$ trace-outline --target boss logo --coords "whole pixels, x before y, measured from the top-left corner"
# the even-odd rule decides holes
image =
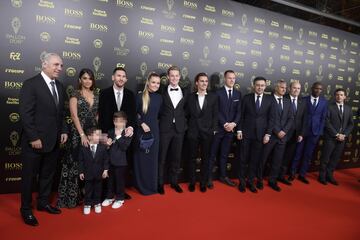
[[[5,163],[5,167],[4,165],[5,170],[21,170],[22,168],[22,163]]]
[[[107,32],[108,30],[108,26],[103,24],[90,23],[90,30],[93,30],[103,32]]]
[[[21,53],[19,52],[10,52],[9,56],[9,60],[10,59],[14,61],[18,61],[21,60]]]
[[[193,9],[197,9],[198,5],[197,7],[197,3],[189,1],[184,1],[184,7],[185,7]]]
[[[55,24],[56,22],[55,18],[50,16],[38,15],[36,15],[36,22],[39,23],[51,24]]]
[[[154,33],[145,31],[141,31],[141,29],[138,33],[138,35],[140,38],[149,39],[153,39],[154,37]]]
[[[79,17],[83,17],[83,12],[82,10],[78,10],[65,8],[64,10],[64,14],[67,16]]]
[[[117,6],[123,7],[126,8],[133,8],[134,6],[133,2],[124,0],[117,0],[116,2]]]
[[[68,59],[76,60],[80,60],[81,58],[81,54],[79,52],[63,51],[62,54],[63,58]]]
[[[17,89],[17,90],[21,89],[23,84],[22,82],[6,81],[4,83],[4,88],[7,89]]]

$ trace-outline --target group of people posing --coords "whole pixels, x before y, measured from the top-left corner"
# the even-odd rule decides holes
[[[161,88],[159,75],[154,72],[149,74],[143,91],[136,95],[124,86],[128,80],[126,70],[120,67],[114,68],[112,76],[113,85],[96,92],[94,73],[89,69],[82,69],[79,74],[78,87],[71,95],[69,101],[71,124],[65,122],[66,111],[64,106],[66,95],[63,85],[57,80],[63,68],[62,59],[56,53],[47,53],[42,60],[42,72],[24,82],[20,94],[20,113],[22,124],[22,157],[23,168],[20,212],[25,223],[34,226],[39,224],[32,211],[32,188],[34,176],[38,175],[38,193],[37,210],[59,215],[63,207],[72,208],[84,201],[84,214],[89,214],[93,205],[96,213],[101,213],[101,206],[121,207],[126,199],[132,198],[125,192],[128,165],[130,165],[133,186],[142,194],[146,195],[158,193],[165,194],[164,185],[167,181],[178,194],[184,191],[178,183],[183,146],[189,150],[187,158],[188,191],[195,192],[197,182],[196,165],[200,152],[201,164],[199,179],[201,193],[213,188],[213,165],[218,164],[220,182],[233,187],[237,184],[227,176],[227,160],[233,141],[237,138],[238,188],[240,192],[250,191],[255,193],[263,188],[264,172],[268,172],[268,184],[274,191],[281,191],[278,182],[291,186],[297,172],[299,181],[309,184],[306,174],[320,136],[324,136],[318,182],[339,185],[334,176],[334,171],[343,151],[346,139],[353,129],[352,109],[344,103],[346,96],[344,89],[336,89],[334,102],[329,104],[321,95],[323,87],[319,81],[312,85],[310,96],[300,97],[301,85],[299,81],[291,81],[287,95],[287,83],[283,79],[275,82],[273,95],[264,94],[267,83],[265,77],[256,77],[253,81],[253,92],[243,96],[234,87],[236,76],[233,70],[224,71],[224,86],[215,91],[208,91],[209,80],[206,73],[198,73],[195,77],[193,90],[179,87],[180,69],[174,65],[167,70],[168,85]],[[49,198],[59,155],[60,143],[65,147],[61,162],[61,175],[56,206],[50,205]],[[105,183],[104,194],[102,189],[105,178]]]

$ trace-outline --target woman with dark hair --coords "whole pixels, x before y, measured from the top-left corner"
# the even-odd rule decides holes
[[[143,92],[137,95],[136,102],[137,122],[138,126],[136,134],[136,140],[135,144],[136,146],[134,154],[134,183],[139,192],[145,195],[148,195],[157,193],[158,165],[159,137],[159,128],[158,117],[162,101],[162,97],[160,94],[156,93],[160,86],[160,76],[156,73],[149,73]],[[151,146],[140,146],[144,139],[154,138],[154,140]]]
[[[59,196],[58,197],[57,206],[71,208],[76,207],[79,203],[81,198],[79,185],[78,158],[79,145],[88,146],[89,141],[84,132],[89,128],[97,126],[98,108],[99,97],[95,87],[95,79],[93,71],[85,68],[80,71],[78,83],[78,89],[70,94],[69,107],[71,119],[69,135],[69,139],[65,146],[65,150],[62,162],[62,168],[60,181],[58,191]]]

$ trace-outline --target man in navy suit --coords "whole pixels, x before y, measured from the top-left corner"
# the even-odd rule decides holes
[[[320,96],[323,89],[323,85],[319,82],[315,82],[312,86],[311,91],[312,91],[311,95],[303,98],[307,105],[307,118],[306,116],[307,126],[306,135],[303,141],[299,143],[297,147],[295,156],[292,163],[290,175],[289,180],[291,181],[295,178],[295,174],[298,167],[300,165],[298,180],[306,184],[309,184],[306,174],[315,149],[320,137],[323,133],[327,111],[327,101],[324,97]]]
[[[254,180],[257,175],[260,166],[263,146],[269,142],[271,134],[270,117],[272,106],[273,97],[263,93],[266,87],[266,81],[264,77],[258,76],[253,81],[254,93],[246,94],[242,100],[241,113],[241,119],[238,128],[237,139],[242,141],[240,148],[241,148],[240,163],[239,184],[238,188],[240,192],[246,192],[246,184],[250,191],[256,194],[257,190],[254,184]],[[263,189],[263,182],[259,178],[256,185],[257,189]]]
[[[322,150],[320,161],[319,176],[318,181],[326,186],[327,182],[337,186],[338,184],[333,175],[335,169],[337,165],[341,158],[345,144],[346,140],[352,132],[354,124],[353,121],[353,116],[352,112],[351,107],[345,104],[346,94],[344,89],[338,88],[335,92],[335,102],[329,105],[327,114],[325,127],[324,134],[324,144]]]
[[[281,191],[281,189],[278,185],[277,182],[285,149],[286,143],[288,139],[288,134],[293,127],[293,123],[294,115],[290,100],[288,98],[284,98],[286,91],[286,82],[283,80],[279,80],[276,82],[275,91],[272,98],[273,104],[273,109],[271,112],[270,123],[270,127],[272,130],[270,140],[264,147],[262,158],[262,162],[259,168],[258,177],[259,181],[262,181],[264,169],[268,160],[268,159],[271,154],[272,159],[270,171],[269,176],[269,185],[273,190],[277,191]]]
[[[62,84],[57,80],[63,68],[63,62],[59,55],[52,53],[48,53],[43,56],[41,73],[25,81],[20,92],[20,113],[22,125],[21,145],[22,149],[21,157],[22,161],[22,176],[21,205],[20,212],[25,223],[32,226],[37,226],[38,222],[32,212],[32,188],[34,176],[39,173],[39,191],[37,207],[38,211],[46,211],[51,214],[58,214],[62,212],[59,209],[50,205],[49,200],[54,175],[55,175],[59,150],[59,143],[64,144],[67,140],[67,133],[64,115],[64,103],[66,95]]]
[[[241,92],[233,88],[236,80],[235,72],[232,70],[228,70],[224,72],[225,82],[225,86],[224,86],[216,91],[218,98],[219,113],[218,114],[218,132],[216,132],[212,145],[209,164],[210,174],[208,182],[208,186],[210,189],[213,188],[211,177],[212,170],[215,159],[217,157],[219,148],[220,148],[219,169],[219,181],[230,186],[235,186],[235,183],[228,178],[226,174],[226,168],[228,157],[229,152],[234,135],[234,131],[236,131],[236,127],[239,123],[240,119],[241,107]]]

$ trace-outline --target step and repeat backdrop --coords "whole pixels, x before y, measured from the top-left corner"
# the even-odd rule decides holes
[[[18,112],[19,102],[18,96],[24,80],[40,72],[40,56],[46,52],[55,52],[62,56],[64,63],[64,72],[60,80],[66,85],[68,94],[77,86],[78,74],[81,68],[90,68],[95,72],[97,88],[110,87],[112,70],[118,65],[127,68],[129,81],[126,86],[136,92],[142,88],[145,79],[150,70],[162,74],[162,84],[167,83],[164,74],[169,66],[178,65],[181,69],[181,86],[192,85],[194,76],[199,72],[206,72],[210,77],[211,88],[215,89],[223,85],[223,72],[228,69],[233,69],[237,76],[236,88],[245,94],[251,91],[251,82],[255,76],[262,75],[268,79],[269,89],[277,79],[298,80],[302,83],[302,95],[308,95],[313,82],[321,80],[324,84],[324,94],[328,99],[332,99],[333,91],[340,87],[345,88],[349,103],[356,114],[359,104],[360,78],[360,36],[231,1],[199,0],[146,0],[60,0],[9,0],[0,2],[0,100],[1,142],[0,155],[0,192],[18,192],[20,185],[22,164],[20,160],[20,117]],[[360,134],[358,120],[355,119],[357,125],[349,139],[339,167],[360,167],[359,158]],[[228,170],[235,176],[235,155],[233,150],[229,157]],[[319,165],[320,147],[314,156],[313,169]]]

